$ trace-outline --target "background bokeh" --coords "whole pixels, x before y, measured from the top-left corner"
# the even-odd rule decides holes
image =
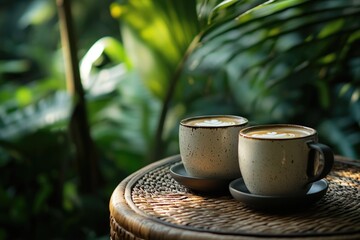
[[[92,175],[86,165],[88,159],[80,159],[70,122],[76,120],[76,106],[79,95],[73,95],[68,91],[65,76],[64,57],[60,35],[59,18],[56,0],[1,0],[0,5],[0,239],[109,239],[109,219],[108,204],[112,191],[123,178],[145,165],[178,152],[178,121],[189,116],[209,114],[231,114],[245,116],[252,124],[271,123],[295,123],[309,126],[318,130],[320,140],[332,147],[335,153],[355,159],[360,159],[360,44],[360,1],[327,1],[293,0],[268,2],[257,0],[240,1],[200,0],[177,1],[159,0],[117,0],[94,1],[86,0],[70,1],[77,44],[77,53],[87,112],[86,118],[94,145],[83,147],[94,154],[93,159],[98,170]]]

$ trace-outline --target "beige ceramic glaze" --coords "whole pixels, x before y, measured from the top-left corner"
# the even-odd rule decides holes
[[[251,127],[242,130],[239,135],[239,164],[241,167],[241,174],[248,189],[251,193],[261,195],[290,195],[305,194],[311,185],[307,183],[311,182],[310,177],[314,181],[319,179],[314,177],[315,165],[316,160],[315,154],[310,154],[310,151],[314,152],[309,146],[310,142],[317,144],[317,134],[315,130],[310,128],[294,125],[267,125]],[[330,157],[328,168],[332,166],[331,158],[332,152],[329,152]],[[312,176],[307,176],[310,168]],[[327,147],[321,144],[322,149]],[[324,151],[330,151],[328,148]]]
[[[233,179],[240,176],[240,171],[238,161],[238,137],[239,131],[248,123],[247,119],[237,116],[221,115],[216,115],[212,116],[204,116],[185,119],[181,121],[179,131],[179,142],[182,161],[187,172],[194,177],[226,179]]]

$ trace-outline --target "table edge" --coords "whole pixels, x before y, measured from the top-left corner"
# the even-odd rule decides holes
[[[132,186],[147,172],[161,166],[179,161],[181,158],[179,154],[177,154],[152,163],[144,167],[133,173],[121,181],[115,189],[110,199],[109,206],[110,214],[121,227],[139,237],[149,239],[165,239],[163,233],[166,231],[172,239],[193,239],[195,234],[198,240],[205,239],[219,239],[219,237],[225,240],[236,239],[240,240],[245,239],[259,239],[263,238],[270,239],[285,239],[290,238],[294,240],[299,239],[312,239],[317,240],[325,238],[328,239],[360,239],[360,233],[356,233],[351,235],[303,236],[273,237],[260,236],[236,235],[216,233],[207,232],[198,230],[179,227],[174,224],[163,222],[147,215],[139,210],[132,201],[131,196],[131,188],[126,186]],[[335,161],[342,163],[358,166],[360,166],[360,162],[343,156],[335,155]],[[157,232],[153,229],[162,229]]]

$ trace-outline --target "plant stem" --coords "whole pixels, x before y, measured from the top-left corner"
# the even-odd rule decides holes
[[[87,118],[86,104],[78,64],[76,40],[74,32],[71,10],[71,0],[57,0],[58,11],[59,15],[61,39],[64,53],[66,74],[67,88],[73,99],[73,112],[70,120],[69,127],[70,136],[74,142],[76,153],[78,172],[80,179],[79,187],[81,192],[86,193],[94,192],[97,188],[99,183],[100,175],[98,167],[98,156],[94,144],[90,135],[90,131]]]
[[[155,161],[162,157],[163,157],[164,143],[162,138],[165,122],[167,115],[168,109],[176,88],[176,85],[181,76],[182,71],[186,62],[186,61],[192,52],[196,47],[200,39],[202,34],[200,32],[193,40],[190,44],[185,53],[183,57],[179,63],[169,83],[168,89],[163,103],[155,137],[154,147],[151,156],[150,161]]]

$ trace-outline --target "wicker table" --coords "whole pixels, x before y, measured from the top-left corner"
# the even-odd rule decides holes
[[[113,192],[110,202],[110,216],[111,236],[112,240],[124,239],[259,239],[360,239],[360,165],[358,161],[354,162],[338,156],[333,169],[328,178],[330,183],[328,192],[320,201],[309,207],[301,210],[288,212],[270,212],[259,211],[249,208],[242,203],[233,199],[230,194],[210,195],[196,193],[177,183],[169,174],[169,168],[180,161],[180,156],[176,155],[156,162],[134,173],[122,181]]]

